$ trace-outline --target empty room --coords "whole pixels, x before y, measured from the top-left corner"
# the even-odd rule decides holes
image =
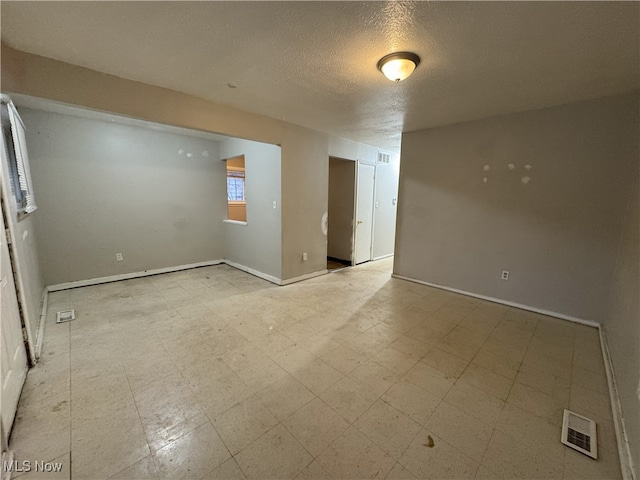
[[[241,1],[20,2],[1,1],[2,222],[1,255],[2,479],[504,479],[640,479],[640,2]]]

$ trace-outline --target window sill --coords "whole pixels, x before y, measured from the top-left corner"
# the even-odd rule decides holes
[[[231,224],[247,226],[247,222],[245,221],[240,221],[228,219],[224,219],[223,222],[223,223],[227,223]]]

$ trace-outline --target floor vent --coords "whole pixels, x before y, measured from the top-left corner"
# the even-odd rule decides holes
[[[566,445],[592,458],[597,459],[597,447],[596,424],[593,420],[564,409],[564,413],[562,429],[561,442]]]
[[[73,309],[69,310],[61,311],[57,312],[56,321],[56,323],[63,323],[71,321],[75,319],[75,309]]]

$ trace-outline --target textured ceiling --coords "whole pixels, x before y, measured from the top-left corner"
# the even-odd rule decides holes
[[[402,132],[630,91],[639,87],[640,4],[633,2],[211,2],[2,2],[2,41],[14,48],[130,79],[167,88],[374,145],[397,149]],[[398,85],[387,81],[376,69],[376,61],[384,55],[397,50],[411,50],[423,59],[413,76]]]

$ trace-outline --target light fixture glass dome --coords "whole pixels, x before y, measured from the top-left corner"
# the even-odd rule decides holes
[[[389,80],[397,82],[404,80],[411,75],[420,62],[420,58],[416,54],[409,52],[398,52],[387,55],[378,61],[378,68]]]

